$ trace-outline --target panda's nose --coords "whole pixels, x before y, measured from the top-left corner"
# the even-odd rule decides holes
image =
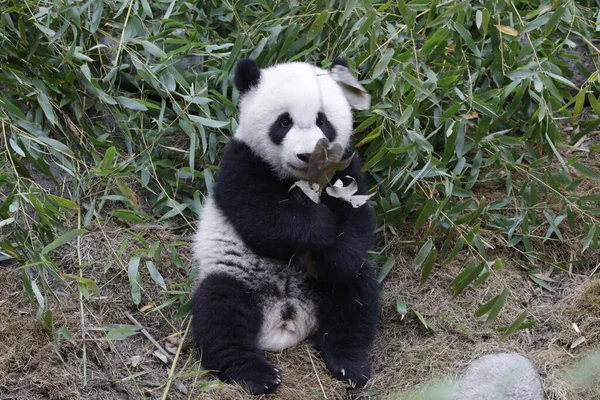
[[[311,153],[299,153],[301,154],[297,154],[297,158],[302,161],[306,163],[308,163],[309,159],[310,159]]]

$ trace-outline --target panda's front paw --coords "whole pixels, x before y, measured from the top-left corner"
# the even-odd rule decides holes
[[[353,388],[360,388],[364,387],[370,378],[370,367],[367,355],[366,350],[362,349],[342,349],[338,348],[333,351],[322,352],[322,356],[328,369],[335,378],[346,383]]]
[[[236,383],[240,385],[251,394],[258,395],[272,393],[278,387],[282,380],[282,374],[280,370],[260,356],[256,355],[256,357],[230,367],[221,373],[219,377],[222,381],[230,383]]]
[[[289,223],[302,224],[303,239],[303,243],[307,250],[324,250],[330,248],[336,244],[338,237],[335,215],[323,204],[313,204],[310,208],[309,213],[302,217],[303,221],[295,220]]]
[[[291,200],[303,206],[309,206],[315,203],[307,196],[302,191],[299,187],[295,187],[289,191]]]

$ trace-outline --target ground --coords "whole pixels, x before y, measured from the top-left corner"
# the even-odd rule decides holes
[[[289,399],[311,399],[389,398],[432,382],[451,379],[464,370],[472,360],[482,354],[502,351],[517,352],[532,359],[544,380],[545,389],[549,399],[588,400],[600,398],[600,386],[575,391],[569,387],[562,370],[600,345],[600,281],[585,282],[600,264],[600,255],[587,253],[588,264],[577,266],[570,272],[549,271],[553,291],[544,290],[526,278],[520,265],[523,261],[520,253],[494,249],[504,261],[505,270],[492,278],[489,283],[453,299],[448,287],[458,268],[455,264],[437,268],[431,280],[421,289],[418,284],[419,274],[413,271],[414,247],[400,244],[413,234],[408,225],[390,244],[388,254],[395,254],[396,264],[385,280],[381,297],[382,315],[379,333],[371,351],[373,376],[366,389],[350,391],[330,377],[319,356],[307,342],[278,354],[268,354],[268,358],[284,371],[284,382],[272,398]],[[135,246],[127,227],[106,225],[92,228],[78,246],[65,246],[55,255],[62,269],[75,274],[79,250],[85,266],[84,273],[96,280],[101,293],[81,302],[75,284],[56,284],[53,304],[55,332],[65,324],[75,343],[62,339],[57,344],[52,335],[35,320],[36,308],[27,300],[18,271],[0,266],[0,338],[0,399],[115,399],[162,398],[169,375],[173,376],[168,392],[169,399],[251,399],[240,388],[221,384],[198,366],[200,355],[191,347],[187,317],[175,319],[176,306],[168,306],[157,312],[142,311],[149,298],[158,304],[170,298],[146,276],[142,276],[145,292],[139,308],[133,304],[124,261]],[[539,322],[532,328],[518,332],[502,343],[498,340],[501,334],[483,326],[483,321],[472,316],[477,307],[501,291],[504,286],[509,287],[513,298],[525,305]],[[109,324],[133,324],[128,315],[145,327],[148,335],[138,334],[119,340],[108,339],[105,328]],[[176,268],[165,255],[158,267],[168,285],[187,281],[187,268]],[[136,230],[145,240],[176,241],[183,238],[168,231]],[[509,301],[494,327],[510,324],[522,310]],[[177,357],[175,369],[169,374],[173,360],[162,361],[153,353],[157,350],[149,338],[155,340]],[[549,245],[545,250],[550,258],[559,259],[570,256],[569,249]],[[403,317],[396,309],[397,299],[406,302],[409,312]],[[185,266],[191,263],[189,249],[180,250]],[[419,311],[431,328],[427,330],[411,310]],[[127,237],[128,245],[123,253],[118,250]],[[438,315],[443,315],[459,324],[460,328]],[[573,347],[582,335],[586,341]]]

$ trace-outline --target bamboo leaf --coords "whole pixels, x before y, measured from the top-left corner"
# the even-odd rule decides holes
[[[427,281],[433,269],[438,254],[437,249],[433,248],[432,250],[427,257],[423,265],[423,267],[420,280],[420,287],[424,286],[424,285]]]
[[[131,286],[131,293],[133,301],[135,305],[139,305],[141,301],[141,281],[139,271],[140,255],[135,256],[131,257],[128,266],[128,275]]]
[[[88,230],[84,229],[74,229],[60,236],[47,245],[42,249],[40,253],[44,255],[61,246],[69,242],[79,236],[88,232]]]
[[[515,36],[515,37],[519,35],[519,32],[515,29],[511,27],[503,25],[499,25],[499,24],[494,26],[501,32],[507,35],[511,36]]]
[[[529,315],[528,311],[523,311],[515,320],[506,330],[500,339],[500,341],[504,341],[505,340],[515,332],[520,329],[525,329],[522,327],[524,322]]]
[[[378,283],[382,283],[393,268],[395,263],[395,258],[392,254],[386,261],[381,268],[377,279]]]
[[[503,291],[496,301],[494,302],[489,311],[488,317],[485,322],[483,326],[490,326],[496,319],[498,315],[504,306],[506,302],[509,293],[508,289],[504,289]]]

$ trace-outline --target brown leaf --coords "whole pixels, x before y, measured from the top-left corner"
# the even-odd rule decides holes
[[[346,169],[352,160],[354,154],[345,160],[340,161],[343,156],[343,149],[341,145],[337,143],[329,148],[330,144],[328,139],[322,137],[317,143],[309,159],[308,166],[308,181],[311,185],[317,182],[320,190],[328,185],[336,172]]]
[[[165,349],[172,354],[176,354],[179,346],[179,339],[178,337],[170,336],[172,337],[168,337],[165,341]]]
[[[503,25],[495,25],[496,28],[503,33],[512,36],[518,36],[519,32],[515,29],[511,27]]]

